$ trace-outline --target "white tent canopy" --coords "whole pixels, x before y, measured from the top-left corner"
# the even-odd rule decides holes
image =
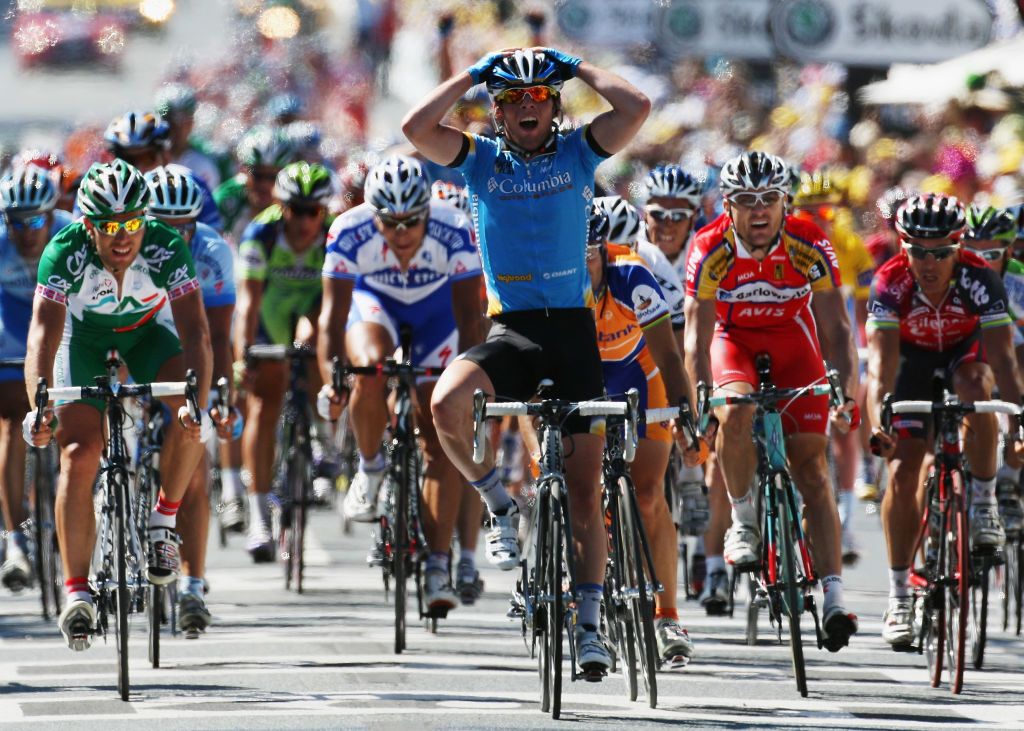
[[[1014,38],[996,43],[943,62],[925,65],[905,64],[893,64],[885,80],[868,84],[859,91],[860,100],[866,104],[920,104],[943,103],[965,96],[968,92],[966,85],[968,76],[975,74],[983,75],[994,71],[998,72],[1009,86],[1024,87],[1024,35],[1019,35]]]

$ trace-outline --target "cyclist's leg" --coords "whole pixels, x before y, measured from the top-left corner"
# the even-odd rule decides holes
[[[20,371],[13,369],[1,369],[0,374],[0,503],[3,509],[4,525],[7,531],[7,544],[6,559],[0,572],[4,584],[15,590],[31,582],[32,564],[27,554],[27,539],[21,527],[26,519],[24,482],[26,459],[26,446],[21,434],[21,421],[30,409]],[[7,374],[13,374],[14,378],[10,380],[3,380]],[[0,331],[0,341],[4,337]]]
[[[726,533],[731,525],[731,508],[722,468],[717,452],[712,452],[705,464],[705,478],[708,489],[708,497],[710,516],[708,528],[704,535],[704,543],[706,559],[706,576],[704,588],[701,594],[702,606],[710,607],[710,611],[721,611],[722,605],[728,602],[726,583],[726,566],[724,556],[724,545]]]
[[[999,515],[996,494],[996,475],[999,432],[996,414],[970,414],[965,417],[964,451],[971,469],[971,499],[970,508],[972,545],[976,548],[985,549],[997,548],[1005,543],[1005,533]],[[965,360],[956,365],[952,379],[954,389],[961,401],[971,402],[990,398],[994,385],[994,374],[985,362]]]
[[[790,435],[787,440],[787,453],[793,480],[803,499],[805,516],[812,545],[815,567],[821,576],[839,575],[841,571],[840,528],[838,512],[832,492],[830,475],[826,457],[827,437],[823,434],[805,432]]]
[[[178,510],[177,519],[178,531],[183,541],[180,548],[181,562],[181,588],[191,590],[198,585],[200,589],[205,573],[205,566],[210,517],[208,489],[209,460],[205,451],[192,475]]]
[[[255,367],[256,374],[246,398],[247,419],[243,430],[242,443],[243,468],[250,480],[247,488],[250,509],[247,548],[255,561],[273,561],[273,547],[269,523],[270,517],[267,496],[271,489],[273,467],[276,451],[276,428],[287,386],[287,363],[263,361]]]
[[[638,441],[636,456],[630,468],[641,516],[650,547],[657,576],[665,589],[655,596],[656,617],[666,616],[675,617],[676,611],[678,546],[675,537],[675,528],[664,495],[664,473],[667,467],[672,443],[652,438],[643,438]]]

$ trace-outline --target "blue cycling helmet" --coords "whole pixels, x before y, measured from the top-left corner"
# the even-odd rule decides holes
[[[548,86],[560,92],[564,80],[557,66],[544,52],[519,49],[510,55],[503,57],[491,70],[486,81],[487,91],[492,100],[503,91],[513,88],[523,88],[535,86]]]

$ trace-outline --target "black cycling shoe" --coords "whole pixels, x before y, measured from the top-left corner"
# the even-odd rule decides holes
[[[850,638],[858,632],[858,621],[856,615],[849,612],[840,606],[834,606],[826,612],[822,623],[823,645],[828,651],[835,653],[848,645]]]

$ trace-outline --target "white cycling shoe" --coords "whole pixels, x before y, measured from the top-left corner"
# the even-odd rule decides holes
[[[486,535],[487,556],[490,563],[502,570],[511,570],[518,566],[520,561],[520,549],[518,541],[518,533],[520,518],[520,512],[518,506],[513,502],[504,515],[498,515],[492,514],[490,518],[490,528]]]
[[[378,519],[377,502],[378,491],[386,473],[382,470],[378,472],[370,472],[360,471],[356,473],[347,491],[344,502],[345,515],[351,520],[358,522],[374,522]]]

